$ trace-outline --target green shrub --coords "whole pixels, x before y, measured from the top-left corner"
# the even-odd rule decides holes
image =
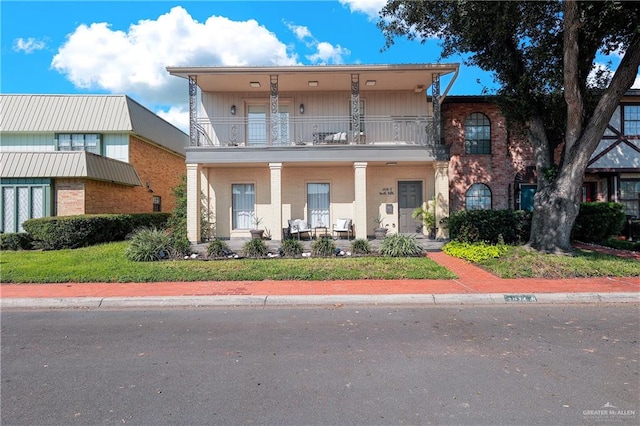
[[[172,254],[171,238],[167,231],[154,228],[141,228],[134,232],[130,239],[130,243],[125,252],[126,257],[130,260],[140,262],[145,262],[156,261],[169,258]]]
[[[602,245],[616,249],[632,251],[640,251],[640,242],[636,241],[616,240],[618,239],[611,238],[601,243]]]
[[[498,258],[508,250],[508,246],[504,244],[490,245],[483,242],[469,243],[465,242],[451,241],[443,246],[443,251],[449,255],[467,260],[471,262],[477,262],[492,258]]]
[[[371,245],[367,239],[355,239],[351,244],[350,248],[353,254],[370,254],[372,250]]]
[[[297,257],[301,255],[303,251],[303,247],[300,241],[292,239],[285,239],[282,243],[282,255],[288,257]]]
[[[314,241],[311,245],[312,256],[323,257],[329,257],[335,255],[336,249],[335,243],[334,243],[333,239],[327,237],[323,237]]]
[[[528,241],[530,234],[532,213],[527,211],[499,210],[465,210],[452,213],[444,223],[449,230],[451,240],[470,243],[483,241],[492,244],[496,244],[500,235],[507,244],[521,244]]]
[[[623,205],[619,203],[607,202],[587,202],[581,204],[579,213],[572,231],[572,238],[576,240],[588,242],[600,242],[605,240],[612,236],[620,235],[621,231],[623,230],[626,218]]]
[[[13,251],[22,250],[28,250],[32,249],[32,239],[29,233],[2,233],[0,236],[0,250],[9,250]]]
[[[379,248],[380,254],[387,257],[417,257],[424,254],[423,248],[419,245],[414,237],[400,234],[393,234],[384,238]]]
[[[215,239],[208,243],[207,248],[207,252],[208,256],[214,258],[218,258],[227,257],[231,252],[231,251],[227,243],[219,239]]]
[[[136,229],[141,227],[164,228],[170,215],[166,213],[146,213],[144,214],[111,214],[50,217],[30,219],[23,223],[23,228],[32,236],[34,247],[46,250],[55,250],[67,248],[75,248],[115,241],[123,240]]]
[[[261,239],[249,239],[243,246],[243,251],[246,257],[255,258],[259,258],[266,257],[268,253],[268,248],[265,242]]]

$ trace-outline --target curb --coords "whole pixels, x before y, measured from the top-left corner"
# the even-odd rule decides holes
[[[527,294],[525,300],[507,300],[506,294],[500,293],[466,294],[416,294],[364,295],[326,295],[222,296],[160,296],[138,297],[110,297],[106,298],[92,297],[50,298],[4,298],[0,300],[0,309],[105,309],[140,308],[186,307],[281,307],[314,306],[332,307],[348,305],[486,305],[541,304],[566,303],[640,303],[640,292],[615,292],[613,293],[539,293]]]

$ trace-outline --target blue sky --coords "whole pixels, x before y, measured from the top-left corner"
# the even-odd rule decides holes
[[[25,1],[3,0],[0,6],[1,41],[0,88],[1,93],[50,93],[54,94],[103,93],[126,94],[182,129],[186,129],[188,121],[188,93],[185,81],[166,73],[166,66],[362,64],[430,63],[439,61],[440,49],[436,40],[429,40],[424,44],[399,38],[389,50],[382,51],[385,41],[376,25],[377,13],[386,0],[260,1]],[[484,86],[493,87],[493,79],[489,73],[463,66],[449,94],[460,95],[479,94]],[[462,62],[462,58],[450,57],[443,62]]]

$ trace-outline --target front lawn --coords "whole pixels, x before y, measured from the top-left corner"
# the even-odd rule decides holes
[[[44,251],[2,251],[0,258],[0,283],[89,282],[152,282],[175,281],[321,280],[390,279],[454,279],[455,275],[426,257],[412,258],[365,257],[285,259],[287,258],[214,260],[209,261],[195,260],[183,260],[152,262],[132,262],[123,255],[129,242],[118,242],[72,250]]]
[[[491,258],[478,261],[476,265],[501,278],[556,278],[554,279],[585,277],[601,277],[605,276],[620,277],[629,277],[640,276],[640,264],[639,260],[618,257],[587,250],[576,250],[576,256],[561,256],[528,251],[523,246],[509,246],[506,251],[498,258]]]

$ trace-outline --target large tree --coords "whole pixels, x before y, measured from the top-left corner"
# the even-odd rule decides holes
[[[434,37],[440,40],[443,59],[458,53],[466,57],[465,63],[492,72],[499,87],[496,94],[503,112],[512,124],[520,124],[533,148],[535,156],[538,188],[534,200],[534,208],[529,246],[540,251],[562,253],[571,251],[570,238],[572,229],[579,211],[582,181],[589,159],[596,148],[617,105],[636,78],[640,61],[640,2],[588,1],[444,1],[390,0],[380,13],[379,27],[385,35],[388,49],[398,36],[425,42]],[[624,54],[614,73],[595,72],[597,52],[608,54],[615,52]],[[562,145],[560,160],[554,163],[554,150]]]

